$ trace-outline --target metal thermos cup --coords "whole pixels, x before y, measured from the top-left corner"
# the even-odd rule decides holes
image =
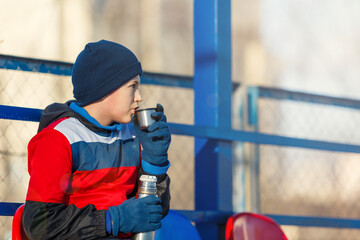
[[[156,112],[156,108],[147,108],[145,109],[140,109],[136,111],[135,116],[135,124],[136,124],[143,130],[149,127],[155,121],[151,116],[152,113]]]
[[[146,175],[141,175],[138,190],[137,196],[135,197],[140,198],[145,197],[151,195],[155,195],[156,197],[156,183],[157,179],[156,176]],[[149,231],[151,232],[136,233],[132,238],[132,240],[154,240],[155,232],[156,231]]]

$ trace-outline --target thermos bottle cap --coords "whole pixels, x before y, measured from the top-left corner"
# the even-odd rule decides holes
[[[157,180],[156,176],[146,175],[141,175],[140,180],[140,181],[145,182],[156,182]]]

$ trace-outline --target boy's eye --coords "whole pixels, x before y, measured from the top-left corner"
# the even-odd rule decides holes
[[[129,85],[130,88],[138,88],[139,87],[139,83],[135,81],[133,83],[132,81]]]

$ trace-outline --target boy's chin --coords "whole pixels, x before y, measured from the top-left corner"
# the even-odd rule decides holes
[[[127,124],[131,122],[132,120],[133,119],[127,120],[123,120],[123,119],[120,121],[114,121],[113,124]]]
[[[119,123],[127,124],[131,122],[132,120],[132,119],[130,116],[128,119],[124,119]]]

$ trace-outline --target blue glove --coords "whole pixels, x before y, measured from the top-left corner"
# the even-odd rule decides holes
[[[136,199],[134,198],[126,200],[121,204],[117,206],[113,206],[109,208],[110,215],[112,220],[112,235],[117,236],[119,232],[126,233],[132,233],[152,231],[159,229],[161,225],[160,221],[162,217],[162,213],[161,200],[155,196],[148,196],[142,198]]]
[[[152,118],[156,121],[149,126],[146,131],[141,130],[138,126],[135,125],[135,130],[140,140],[140,142],[143,148],[142,153],[142,159],[147,162],[153,165],[163,167],[169,165],[168,160],[168,156],[167,152],[171,141],[171,135],[168,127],[166,123],[166,117],[163,112],[165,112],[161,104],[157,104],[156,112],[151,114]]]

